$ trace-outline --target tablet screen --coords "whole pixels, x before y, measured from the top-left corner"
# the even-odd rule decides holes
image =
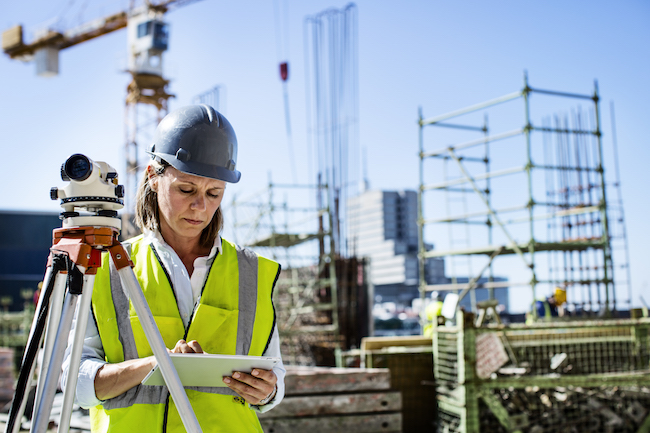
[[[231,376],[233,372],[249,373],[254,369],[271,370],[280,360],[279,358],[235,355],[191,354],[184,354],[171,353],[170,356],[184,387],[185,386],[224,387],[228,386],[221,380],[226,376]],[[143,385],[165,386],[165,383],[161,372],[157,364],[142,381]]]

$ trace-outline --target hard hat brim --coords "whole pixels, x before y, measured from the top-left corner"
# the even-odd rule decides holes
[[[223,167],[191,161],[187,162],[180,161],[173,155],[156,152],[145,151],[149,154],[160,158],[181,172],[204,177],[220,180],[231,183],[238,183],[241,177],[241,173],[237,170],[229,170]]]

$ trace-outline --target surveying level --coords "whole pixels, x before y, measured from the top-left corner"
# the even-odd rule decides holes
[[[114,168],[103,162],[94,162],[84,155],[80,154],[74,154],[61,166],[61,176],[62,180],[71,182],[63,189],[53,187],[50,192],[51,200],[61,199],[61,207],[65,210],[59,215],[63,222],[62,227],[73,227],[86,225],[114,227],[121,230],[121,221],[117,216],[117,210],[123,208],[124,187],[118,184],[118,176]],[[89,215],[83,215],[86,211]]]
[[[168,352],[132,268],[132,263],[127,252],[118,240],[121,224],[117,211],[123,207],[124,187],[118,184],[118,176],[114,168],[103,162],[95,162],[81,154],[73,154],[61,167],[61,180],[69,182],[64,189],[52,188],[50,194],[53,200],[60,199],[62,228],[53,230],[53,244],[51,248],[42,289],[29,335],[6,427],[5,433],[18,433],[36,366],[35,362],[42,344],[43,360],[40,366],[30,432],[46,433],[69,335],[77,308],[77,320],[70,355],[70,364],[58,431],[66,433],[69,429],[85,332],[89,314],[95,275],[101,264],[102,252],[107,252],[116,267],[122,283],[139,318],[148,341],[186,430],[193,433],[202,432]]]

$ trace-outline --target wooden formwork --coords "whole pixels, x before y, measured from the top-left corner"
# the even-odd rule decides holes
[[[265,433],[301,432],[320,433],[355,432],[402,432],[402,402],[400,392],[391,389],[390,371],[385,369],[330,368],[320,367],[287,367],[287,374],[285,378],[286,395],[282,403],[270,411],[259,415]]]
[[[438,395],[438,432],[531,432],[635,432],[648,431],[650,427],[650,319],[555,322],[530,325],[499,325],[475,328],[473,315],[460,312],[457,318],[457,326],[438,327],[433,339],[434,371]],[[491,341],[491,347],[485,348],[484,341]],[[485,364],[493,364],[493,369],[485,368]]]

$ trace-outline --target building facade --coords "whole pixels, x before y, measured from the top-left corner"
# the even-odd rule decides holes
[[[6,309],[12,311],[22,310],[25,302],[31,302],[24,297],[29,291],[34,292],[38,289],[38,283],[43,280],[46,268],[49,250],[52,245],[52,230],[61,227],[61,223],[58,212],[1,211],[0,212],[0,294],[7,299],[12,298]]]
[[[368,190],[348,201],[349,250],[355,255],[369,259],[369,278],[374,288],[375,297],[377,302],[393,302],[399,305],[410,305],[413,300],[420,297],[418,289],[419,271],[417,254],[418,250],[417,195],[416,191],[392,191]],[[445,273],[445,263],[443,258],[429,258],[425,264],[425,279],[428,284],[468,283],[471,276],[457,276],[453,279]],[[472,301],[480,302],[489,298],[488,289],[476,289],[462,299],[460,305],[468,311],[472,310]],[[504,311],[508,311],[509,305],[508,288],[496,288],[493,293]],[[506,281],[501,277],[494,277],[492,281]],[[429,250],[433,249],[433,245],[427,244],[424,249]],[[479,283],[487,282],[487,278],[480,278]]]
[[[413,191],[390,191],[370,190],[350,199],[348,203],[349,250],[354,255],[368,258],[370,262],[369,269],[369,278],[374,287],[375,296],[383,302],[393,302],[410,304],[411,300],[419,296],[418,287],[419,274],[418,261],[417,192]],[[440,284],[445,282],[444,259],[432,258],[427,260],[425,267],[425,278],[428,284]],[[426,249],[431,249],[433,245],[427,245]]]

